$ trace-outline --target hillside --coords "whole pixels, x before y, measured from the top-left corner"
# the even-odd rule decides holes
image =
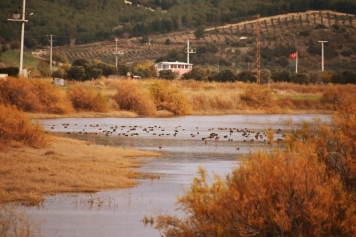
[[[29,21],[26,25],[25,44],[27,48],[35,48],[39,46],[49,45],[49,39],[47,35],[51,34],[56,35],[54,45],[69,45],[72,38],[76,44],[81,44],[109,40],[115,37],[125,38],[140,37],[146,35],[168,33],[195,29],[200,26],[205,27],[213,27],[225,24],[237,23],[253,19],[253,15],[258,14],[264,17],[288,13],[303,12],[310,10],[328,10],[356,14],[356,2],[347,0],[134,0],[130,1],[118,0],[32,0],[26,2],[26,13],[34,13],[26,17]],[[21,29],[19,23],[7,21],[8,13],[19,11],[22,6],[22,0],[0,0],[0,41],[3,37],[8,43],[12,41],[19,41],[19,36]]]
[[[260,18],[261,30],[261,60],[263,68],[271,68],[280,67],[289,68],[295,62],[288,59],[289,54],[298,50],[300,69],[316,70],[320,68],[320,61],[321,47],[317,40],[325,40],[329,42],[325,45],[325,67],[329,69],[353,69],[356,61],[356,49],[355,45],[356,37],[356,16],[348,14],[326,11],[310,11],[301,13],[294,13]],[[187,39],[190,38],[190,46],[197,48],[197,54],[191,54],[191,62],[195,64],[219,64],[237,68],[246,69],[254,67],[255,37],[254,24],[255,20],[209,28],[205,28],[204,32],[205,36],[203,39],[195,39],[194,30],[176,32],[149,36],[150,44],[140,44],[140,38],[118,40],[119,46],[126,53],[120,57],[127,62],[132,62],[146,60],[154,60],[170,55],[169,59],[185,61],[187,57],[184,53]],[[54,53],[67,56],[70,61],[80,58],[98,59],[105,62],[114,63],[115,59],[113,54],[115,47],[115,41],[104,41],[91,44],[54,47]],[[248,37],[244,40],[240,40],[240,37]],[[167,38],[171,44],[166,44]],[[211,48],[217,49],[212,51]]]

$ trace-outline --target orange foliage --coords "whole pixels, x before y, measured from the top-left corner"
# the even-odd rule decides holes
[[[30,80],[22,78],[14,78],[10,77],[6,80],[0,80],[0,103],[3,104],[13,106],[11,105],[16,105],[20,109],[26,112],[39,112],[46,113],[65,114],[69,113],[73,111],[72,107],[70,103],[66,98],[63,93],[57,86],[46,83],[36,80]]]
[[[156,115],[157,111],[152,99],[149,94],[148,90],[144,88],[140,88],[134,81],[123,80],[117,84],[117,93],[113,97],[114,99],[121,109],[135,112],[140,115]]]
[[[26,116],[24,112],[20,111],[14,107],[7,107],[0,104],[0,137],[1,143],[8,143],[12,141],[20,142],[20,143],[28,145],[32,147],[39,148],[43,147],[47,145],[49,141],[48,137],[40,124],[32,124]]]
[[[109,105],[108,98],[104,97],[101,93],[93,90],[87,89],[81,85],[78,85],[73,87],[67,91],[67,95],[70,100],[71,101],[74,108],[78,111],[86,111],[103,112],[107,112],[109,109]]]
[[[153,97],[156,108],[170,111],[177,115],[186,115],[191,113],[192,108],[182,90],[175,86],[168,80],[156,80],[150,83],[149,89],[152,97]]]
[[[186,211],[187,217],[183,219],[170,216],[159,216],[156,228],[163,230],[163,236],[222,236],[226,237],[235,236],[289,236],[294,237],[335,236],[356,236],[356,184],[351,178],[355,177],[356,145],[356,98],[351,95],[337,101],[335,105],[338,111],[334,116],[334,122],[332,126],[313,125],[305,123],[285,138],[286,144],[284,150],[273,150],[269,152],[260,152],[248,155],[225,181],[217,177],[213,184],[209,184],[205,172],[201,169],[200,177],[195,179],[190,189],[178,201],[181,210]]]
[[[252,85],[251,85],[246,88],[244,93],[241,96],[241,102],[245,103],[248,107],[256,109],[266,109],[275,107],[276,105],[275,101],[272,94],[271,90],[267,88],[263,88],[262,86]]]

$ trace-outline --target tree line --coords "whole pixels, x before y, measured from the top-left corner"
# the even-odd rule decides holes
[[[90,0],[49,0],[45,1],[39,0],[34,0],[27,3],[26,8],[27,13],[35,13],[26,17],[29,21],[25,26],[25,44],[27,48],[33,48],[50,44],[47,35],[52,34],[56,35],[54,45],[68,45],[71,39],[75,39],[76,44],[81,44],[111,39],[113,37],[137,37],[150,34],[158,34],[180,30],[196,28],[202,26],[211,26],[229,23],[235,23],[250,19],[256,14],[263,16],[270,16],[294,12],[303,12],[311,9],[318,10],[332,10],[349,13],[356,14],[356,3],[348,0],[261,0],[241,1],[225,0],[134,0],[131,5],[119,0],[108,0],[104,1]],[[8,42],[19,41],[20,23],[6,21],[9,14],[0,14],[0,36]],[[19,11],[23,1],[2,0],[0,4],[0,9],[10,12]]]

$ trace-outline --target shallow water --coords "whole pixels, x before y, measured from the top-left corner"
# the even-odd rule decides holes
[[[314,115],[230,115],[226,116],[191,116],[168,118],[76,118],[45,120],[40,121],[46,130],[66,136],[95,141],[100,144],[147,150],[159,151],[164,155],[157,159],[144,159],[147,163],[139,170],[156,175],[161,179],[141,179],[138,186],[130,189],[106,191],[95,194],[60,195],[48,196],[43,204],[39,207],[25,208],[31,220],[41,224],[41,231],[44,236],[146,236],[158,237],[160,233],[149,224],[145,225],[141,220],[145,217],[155,217],[159,214],[172,214],[181,216],[185,214],[176,210],[176,198],[189,188],[193,178],[197,176],[198,167],[203,167],[211,174],[226,175],[238,166],[238,157],[257,149],[269,149],[264,138],[255,139],[257,131],[262,133],[272,127],[276,132],[281,128],[281,133],[276,133],[276,138],[281,138],[290,128],[284,125],[284,119],[292,119],[294,124],[299,124],[303,121],[313,121]],[[219,137],[218,141],[214,138],[201,139],[208,136],[212,133],[217,133]],[[250,130],[250,135],[245,138],[239,130]],[[326,115],[317,115],[324,121],[328,122],[331,117]]]

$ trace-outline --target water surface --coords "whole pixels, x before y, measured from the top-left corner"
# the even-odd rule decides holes
[[[184,194],[184,190],[189,188],[200,166],[207,169],[210,174],[226,175],[238,166],[238,157],[257,149],[270,149],[262,134],[269,128],[273,128],[276,132],[275,137],[283,140],[283,135],[291,129],[283,123],[287,119],[292,119],[294,124],[299,124],[303,121],[313,121],[315,115],[228,115],[226,116],[190,116],[167,118],[73,118],[40,120],[46,130],[66,136],[95,141],[100,145],[106,145],[146,150],[159,151],[164,155],[157,159],[145,159],[146,163],[140,170],[160,177],[160,179],[142,179],[137,187],[129,189],[105,191],[94,194],[63,194],[47,197],[44,203],[39,207],[25,208],[33,221],[41,224],[41,228],[43,236],[148,236],[157,237],[161,234],[149,224],[145,225],[142,221],[146,217],[155,217],[160,214],[167,214],[183,216],[182,212],[176,211],[177,206],[175,204],[177,196]],[[318,115],[323,121],[330,122],[330,116],[324,115]],[[212,138],[208,138],[212,133],[216,134]],[[255,138],[259,131],[258,139]],[[247,135],[243,136],[244,130]]]

